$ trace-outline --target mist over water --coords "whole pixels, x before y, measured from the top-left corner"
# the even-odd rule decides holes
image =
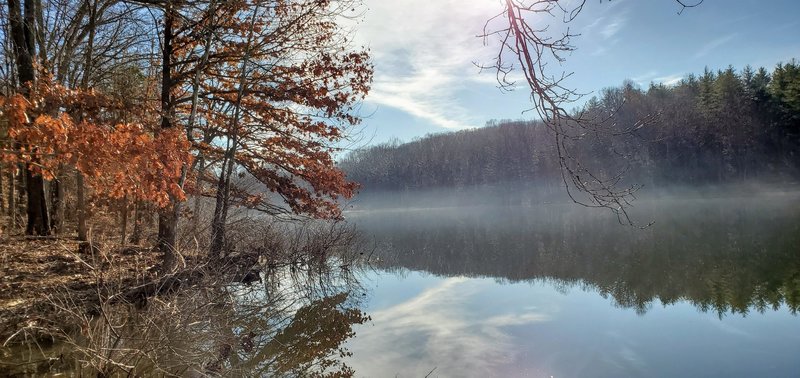
[[[367,193],[345,214],[376,246],[373,262],[382,272],[375,275],[374,302],[369,309],[374,324],[361,327],[352,343],[355,370],[368,376],[389,371],[404,376],[423,376],[435,367],[437,376],[520,376],[622,376],[683,375],[740,376],[746,373],[771,376],[790,376],[800,368],[791,351],[800,350],[800,279],[800,191],[792,185],[776,186],[751,183],[736,186],[642,190],[630,211],[636,222],[653,225],[644,229],[621,225],[608,209],[585,209],[549,188],[525,186],[410,192]],[[380,363],[357,359],[359,352],[383,355]]]
[[[423,189],[393,190],[385,190],[365,188],[352,200],[343,205],[348,219],[360,212],[392,209],[401,210],[422,210],[428,208],[485,206],[527,206],[568,204],[576,205],[560,182],[549,181],[544,184],[529,182],[507,182],[469,187],[447,187]],[[735,184],[691,186],[681,185],[652,187],[644,186],[634,193],[630,208],[634,212],[655,202],[673,201],[747,198],[770,201],[783,199],[795,202],[800,194],[800,182],[781,180],[773,181],[748,181]],[[574,198],[587,204],[585,196],[573,189],[572,193]],[[609,211],[600,209],[582,213],[584,215]],[[564,211],[571,212],[586,207],[576,206],[572,208],[565,208]]]

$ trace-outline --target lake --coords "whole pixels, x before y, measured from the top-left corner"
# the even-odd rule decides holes
[[[452,206],[430,207],[435,201],[424,201],[425,207],[372,208],[362,203],[346,215],[375,246],[372,261],[378,269],[362,278],[369,296],[364,309],[372,320],[355,327],[356,335],[347,345],[354,355],[346,361],[359,376],[439,377],[490,376],[570,377],[673,376],[747,376],[794,377],[800,375],[800,229],[800,194],[790,191],[752,192],[654,197],[637,201],[632,214],[638,221],[655,224],[644,229],[620,225],[608,210],[584,208],[576,205],[510,201],[508,205]]]
[[[102,316],[86,316],[57,295],[51,299],[63,308],[61,322],[75,325],[55,343],[29,343],[0,349],[0,376],[35,376],[39,374],[94,375],[96,370],[146,375],[213,376],[306,376],[325,373],[371,377],[678,377],[798,377],[800,368],[800,191],[679,191],[637,199],[630,213],[644,228],[621,225],[610,211],[556,202],[551,194],[486,196],[492,190],[385,194],[377,201],[357,202],[345,216],[362,236],[349,245],[349,226],[321,223],[287,228],[281,233],[288,242],[275,248],[297,250],[296,261],[267,261],[261,283],[216,282],[213,277],[169,295],[140,304],[105,305]],[[334,257],[321,261],[304,260],[302,251],[322,248]]]

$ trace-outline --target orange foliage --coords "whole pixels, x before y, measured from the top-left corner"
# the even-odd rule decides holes
[[[367,51],[351,50],[344,31],[339,27],[330,2],[315,0],[287,1],[281,0],[229,2],[217,7],[214,27],[219,30],[208,52],[198,41],[203,34],[184,33],[176,37],[177,52],[182,62],[199,62],[203,53],[207,53],[208,63],[201,67],[203,79],[198,83],[203,100],[198,105],[196,127],[206,135],[217,136],[210,144],[197,141],[194,146],[205,154],[219,159],[224,155],[227,142],[234,138],[237,142],[235,160],[239,168],[246,170],[269,190],[281,196],[294,212],[322,218],[336,218],[341,216],[337,198],[351,198],[358,185],[347,180],[343,172],[337,168],[333,159],[334,145],[344,137],[346,129],[361,122],[357,114],[358,105],[370,89],[373,71]],[[237,204],[253,208],[267,207],[268,196],[234,189],[233,193]],[[190,88],[191,74],[176,76],[186,83],[179,88]],[[185,101],[176,111],[189,114],[189,102]],[[196,67],[188,67],[178,72],[196,72]],[[219,110],[239,107],[241,112]],[[185,19],[211,19],[186,15]],[[177,99],[189,93],[175,93]],[[246,60],[246,74],[241,73]]]
[[[178,184],[182,167],[190,162],[189,143],[180,129],[156,132],[149,130],[145,122],[123,122],[121,118],[134,115],[146,120],[146,113],[158,114],[147,109],[123,109],[118,102],[93,90],[72,90],[53,83],[45,74],[31,91],[29,100],[19,94],[0,98],[0,106],[8,122],[8,135],[16,144],[0,151],[0,156],[4,162],[27,164],[32,170],[51,180],[60,164],[73,165],[85,176],[87,184],[99,194],[112,198],[129,198],[154,202],[160,206],[168,205],[171,199],[181,200],[186,197]]]

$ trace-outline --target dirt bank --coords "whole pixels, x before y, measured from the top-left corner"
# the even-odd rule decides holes
[[[0,240],[0,345],[21,341],[16,339],[27,335],[44,336],[56,326],[60,328],[65,325],[56,325],[58,306],[66,302],[76,304],[98,302],[97,297],[114,290],[128,287],[154,279],[152,269],[158,261],[158,254],[147,249],[138,247],[116,248],[97,246],[92,248],[73,239],[33,239],[17,236]]]

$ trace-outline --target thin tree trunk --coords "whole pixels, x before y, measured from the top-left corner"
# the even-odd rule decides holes
[[[86,213],[85,196],[85,192],[84,179],[82,174],[80,171],[76,171],[76,179],[77,211],[78,225],[77,229],[79,241],[87,241]]]
[[[9,181],[7,196],[7,200],[8,206],[6,210],[11,222],[13,222],[13,218],[15,213],[15,178],[14,169],[13,165],[10,168],[8,174],[8,183]]]
[[[121,207],[121,236],[120,243],[123,247],[126,243],[126,240],[128,224],[128,213],[129,213],[127,197],[123,198],[123,203]]]
[[[212,260],[219,259],[226,246],[225,235],[226,217],[224,216],[225,200],[225,189],[230,186],[225,185],[230,181],[226,181],[228,166],[229,152],[233,150],[230,138],[228,138],[224,156],[222,163],[222,167],[217,184],[217,190],[215,198],[215,208],[211,226],[211,243],[210,256]]]
[[[56,178],[51,183],[50,191],[51,197],[52,210],[51,227],[54,233],[58,233],[62,232],[64,216],[64,210],[65,206],[64,201],[64,169],[65,169],[63,165],[59,165],[59,169]]]
[[[196,192],[194,200],[194,205],[192,223],[193,230],[197,230],[199,226],[199,219],[202,209],[201,211],[203,184],[203,176],[205,169],[205,159],[201,151],[197,158],[197,170],[198,170],[195,190]]]
[[[17,210],[16,191],[16,174],[13,168],[9,173],[9,184],[8,201],[9,205],[8,209],[9,221],[9,232],[17,228],[16,219]]]
[[[3,199],[3,186],[4,176],[2,170],[4,166],[3,164],[0,164],[0,213],[4,213],[6,208],[5,203]]]
[[[36,45],[38,45],[38,51],[39,63],[49,71],[52,71],[52,68],[47,60],[48,55],[47,54],[44,31],[44,26],[43,7],[40,1],[39,3],[36,4],[34,14],[36,22],[39,26],[34,32]]]
[[[87,44],[84,59],[85,59],[83,76],[81,79],[81,89],[88,89],[89,85],[90,76],[92,72],[92,58],[94,46],[96,15],[97,17],[97,5],[96,0],[86,0],[87,6],[89,12],[88,19],[88,31],[89,29]],[[78,170],[76,174],[77,197],[78,237],[79,241],[87,241],[88,237],[86,223],[85,184],[83,174]]]
[[[143,220],[144,205],[141,201],[137,201],[134,207],[134,213],[135,211],[134,220],[134,226],[130,241],[131,244],[138,245],[141,239]]]
[[[229,208],[230,188],[230,180],[232,171],[234,167],[235,158],[238,141],[238,126],[241,108],[241,102],[245,85],[248,62],[250,57],[251,48],[256,18],[258,15],[259,3],[257,3],[253,12],[249,28],[246,51],[243,58],[234,111],[234,116],[231,127],[231,134],[228,140],[228,145],[223,162],[223,168],[220,174],[217,191],[214,217],[212,223],[212,239],[210,255],[211,259],[218,259],[226,246],[225,231],[228,212]]]
[[[192,133],[196,118],[198,105],[200,77],[208,61],[212,42],[214,35],[212,28],[215,26],[214,22],[214,18],[216,10],[216,1],[212,0],[209,6],[210,13],[208,26],[206,30],[203,56],[195,69],[192,85],[191,109],[187,124],[187,137],[192,140]],[[197,230],[199,225],[199,217],[201,208],[202,176],[205,169],[205,161],[202,151],[199,151],[196,162],[198,169],[198,174],[196,182],[196,193],[195,197],[192,224],[193,230]]]
[[[21,214],[26,209],[23,207],[27,205],[25,205],[27,181],[25,175],[25,170],[23,164],[18,164],[18,169],[16,177],[17,185],[17,192],[16,201],[17,207],[15,210],[17,214]],[[21,225],[21,219],[20,222]]]

